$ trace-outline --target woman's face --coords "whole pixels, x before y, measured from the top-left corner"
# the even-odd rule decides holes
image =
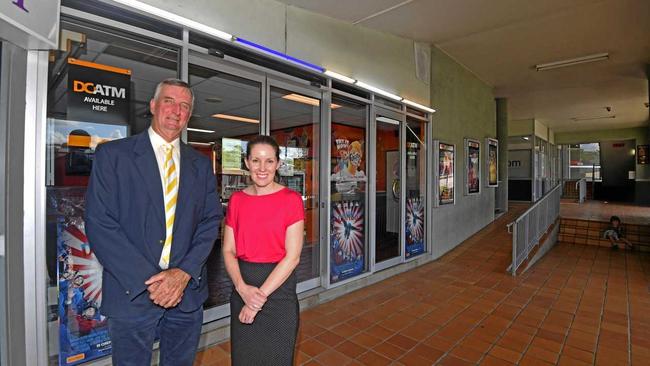
[[[251,178],[254,184],[259,187],[266,187],[274,181],[275,174],[278,168],[280,163],[276,157],[275,151],[271,145],[265,144],[257,144],[252,147],[250,155],[245,161],[247,167],[251,174]]]

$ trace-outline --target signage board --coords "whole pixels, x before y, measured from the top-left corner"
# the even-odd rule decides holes
[[[46,1],[34,0],[0,0],[0,29],[2,29],[2,38],[7,40],[25,49],[55,49],[58,44],[59,27],[60,17],[60,0],[50,0]]]

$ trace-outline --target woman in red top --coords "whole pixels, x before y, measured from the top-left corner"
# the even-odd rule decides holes
[[[230,303],[231,315],[231,353],[233,365],[292,365],[299,319],[299,308],[296,293],[296,278],[294,270],[298,264],[303,243],[304,213],[302,198],[299,194],[275,182],[275,174],[280,164],[278,144],[270,136],[258,136],[248,143],[245,163],[250,172],[253,184],[242,191],[233,194],[228,204],[224,231],[223,254],[225,265],[234,285]]]

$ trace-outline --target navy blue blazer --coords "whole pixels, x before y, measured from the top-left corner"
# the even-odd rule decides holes
[[[147,311],[163,311],[150,300],[144,283],[149,277],[162,271],[158,263],[166,235],[163,191],[157,161],[146,129],[138,135],[101,144],[97,149],[86,197],[85,227],[90,246],[103,266],[102,314],[109,316],[138,316]],[[180,268],[191,276],[179,307],[181,311],[189,312],[198,309],[208,297],[205,264],[216,239],[223,214],[216,191],[216,181],[210,160],[185,144],[181,143],[180,156],[180,181],[173,233],[173,240],[169,268]]]

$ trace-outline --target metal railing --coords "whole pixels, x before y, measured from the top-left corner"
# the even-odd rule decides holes
[[[576,188],[578,191],[578,201],[581,205],[585,201],[587,192],[587,182],[585,178],[580,178],[576,183]]]
[[[508,231],[512,233],[512,262],[510,266],[507,270],[515,276],[518,269],[521,265],[529,256],[532,250],[538,245],[540,240],[559,216],[560,208],[560,199],[562,192],[562,188],[559,183],[550,191],[513,222],[508,225]]]

